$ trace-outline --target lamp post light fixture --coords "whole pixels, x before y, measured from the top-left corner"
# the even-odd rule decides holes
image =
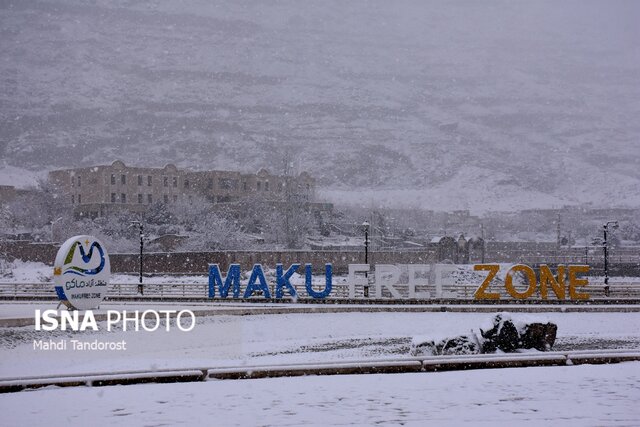
[[[137,226],[139,229],[140,244],[139,263],[139,276],[138,293],[143,296],[143,257],[144,239],[143,241],[144,235],[143,226],[142,222],[138,221],[132,221],[130,226]]]
[[[619,227],[618,221],[609,221],[603,225],[603,240],[604,262],[604,272],[605,276],[604,281],[604,292],[605,296],[609,296],[609,285],[608,262],[608,242],[607,237],[609,226],[610,224],[613,231]]]
[[[362,225],[363,228],[365,233],[365,237],[364,241],[365,247],[365,264],[369,265],[368,264],[368,258],[369,236],[369,229],[370,225],[368,221],[365,220]],[[364,297],[368,297],[369,295],[368,275],[368,271],[364,273],[367,279],[367,283],[364,287]]]

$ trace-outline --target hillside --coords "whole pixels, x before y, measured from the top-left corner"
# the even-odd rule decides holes
[[[0,155],[11,166],[33,170],[107,163],[119,158],[130,164],[159,166],[169,162],[196,169],[282,170],[283,157],[293,157],[296,170],[307,170],[316,177],[324,195],[335,201],[412,205],[433,209],[515,209],[584,203],[640,207],[640,30],[640,6],[636,1],[489,2],[383,1],[240,1],[147,2],[58,0],[5,2],[0,7]]]

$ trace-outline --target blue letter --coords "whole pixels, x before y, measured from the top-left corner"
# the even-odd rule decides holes
[[[293,298],[297,298],[297,294],[296,290],[292,285],[289,280],[292,275],[296,272],[300,265],[298,264],[292,264],[285,274],[283,276],[283,268],[282,264],[277,264],[276,267],[276,279],[277,277],[275,294],[277,299],[283,298],[284,295],[283,288],[286,287]]]
[[[230,264],[227,275],[223,286],[218,264],[209,264],[209,298],[214,298],[215,294],[215,287],[217,283],[221,298],[227,298],[231,284],[233,284],[233,298],[239,298],[240,290],[240,264]]]
[[[324,290],[321,292],[317,292],[313,290],[312,285],[312,264],[305,264],[305,281],[306,289],[309,295],[314,298],[321,299],[326,298],[331,293],[332,287],[332,264],[326,264],[326,271],[325,275],[326,281]]]
[[[269,288],[266,282],[262,268],[261,264],[254,264],[252,272],[247,287],[245,291],[244,298],[249,298],[255,290],[262,290],[265,298],[270,299],[271,297]],[[259,282],[259,285],[256,285],[256,278]]]

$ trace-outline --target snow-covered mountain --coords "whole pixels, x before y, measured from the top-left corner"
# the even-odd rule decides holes
[[[318,178],[323,194],[335,200],[420,206],[431,209],[514,209],[577,204],[640,206],[640,3],[633,1],[460,1],[260,1],[126,1],[98,0],[12,1],[0,3],[0,154],[8,164],[35,170],[108,163],[118,158],[130,164],[159,166],[172,161],[181,167],[253,170],[263,166],[275,171],[283,169],[283,158],[293,158],[296,170],[307,170]]]

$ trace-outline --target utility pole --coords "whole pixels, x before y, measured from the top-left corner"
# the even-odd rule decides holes
[[[368,260],[369,238],[369,230],[370,224],[369,222],[365,220],[362,225],[364,229],[365,235],[365,241],[364,239],[365,247],[365,264],[369,265],[368,264]],[[369,295],[368,275],[368,271],[364,273],[367,279],[367,283],[364,288],[364,297],[368,297]]]
[[[607,237],[609,224],[613,224],[612,225],[613,230],[618,228],[618,221],[609,221],[603,225],[603,233],[604,241],[603,239],[604,262],[604,272],[605,276],[604,281],[604,290],[605,296],[609,297],[609,290],[608,259],[608,242]]]
[[[139,262],[139,276],[138,293],[143,296],[143,256],[144,242],[143,238],[144,238],[143,226],[142,222],[138,221],[132,221],[130,226],[138,226],[139,228],[140,245]]]
[[[588,245],[585,244],[585,265],[588,265],[588,249],[589,251]]]
[[[483,223],[480,224],[481,228],[481,237],[482,241],[481,254],[481,263],[484,264],[485,262],[485,238],[484,227]]]
[[[560,262],[559,258],[560,258],[561,235],[561,215],[559,211],[557,215],[556,228],[556,263],[559,264]]]

